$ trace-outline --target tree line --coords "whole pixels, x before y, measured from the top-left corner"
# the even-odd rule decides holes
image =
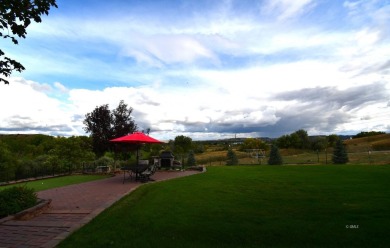
[[[300,149],[311,149],[315,151],[321,151],[329,147],[334,147],[336,143],[340,138],[337,134],[333,134],[326,136],[319,136],[309,137],[307,131],[303,130],[304,129],[300,129],[290,134],[284,135],[276,139],[276,144],[279,148],[283,148],[287,149],[291,148]]]
[[[95,155],[92,150],[90,138],[84,136],[60,137],[56,137],[37,134],[39,135],[0,135],[0,182],[22,179],[30,177],[37,177],[58,174],[68,173],[81,168],[83,162],[94,161]]]
[[[44,135],[0,135],[0,182],[47,175],[71,172],[84,169],[89,166],[95,167],[99,165],[105,166],[116,161],[127,163],[135,159],[132,153],[136,148],[130,144],[112,144],[109,140],[129,134],[139,129],[132,116],[133,109],[122,100],[116,108],[110,110],[108,104],[101,105],[85,115],[84,124],[84,129],[90,136],[55,137]],[[235,164],[237,160],[229,149],[234,141],[193,141],[190,137],[179,135],[165,144],[147,144],[142,147],[142,152],[144,157],[158,156],[162,150],[168,150],[173,152],[178,160],[183,164],[190,165],[196,165],[195,155],[205,152],[208,146],[216,145],[220,149],[228,152],[226,160],[230,164]],[[334,147],[341,139],[336,135],[309,137],[305,130],[301,129],[290,134],[282,136],[272,141],[266,141],[256,138],[247,138],[241,143],[235,145],[237,150],[244,151],[251,149],[269,150],[272,143],[276,148],[312,149],[319,152],[328,147]],[[142,131],[148,133],[152,129],[148,128]],[[373,135],[369,133],[360,135]]]
[[[70,173],[83,170],[90,166],[95,167],[99,165],[104,166],[111,165],[116,161],[125,163],[134,162],[135,158],[132,152],[137,148],[133,145],[129,144],[115,144],[108,141],[140,130],[132,117],[133,108],[129,107],[122,99],[116,108],[110,110],[109,105],[105,104],[100,106],[96,106],[94,110],[85,115],[84,124],[84,129],[90,136],[55,137],[41,134],[31,135],[0,135],[0,182],[15,180],[31,177],[38,177],[57,174]],[[197,151],[202,150],[201,145],[194,144],[191,138],[181,135],[164,145],[156,144],[147,144],[142,147],[142,152],[145,157],[158,156],[162,150],[169,150],[174,152],[179,160],[185,163],[189,152],[193,150]],[[150,128],[141,131],[146,133],[150,133]]]

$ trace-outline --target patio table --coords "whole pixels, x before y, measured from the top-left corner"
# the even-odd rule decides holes
[[[130,174],[129,175],[129,177],[130,181],[133,177],[133,174],[136,182],[139,178],[140,173],[144,172],[149,166],[148,164],[139,164],[137,165],[125,166],[120,169],[124,172],[123,183],[124,183],[126,179],[126,173]]]

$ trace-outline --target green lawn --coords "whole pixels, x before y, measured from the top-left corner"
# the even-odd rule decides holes
[[[325,166],[265,166],[209,167],[206,173],[164,182],[144,185],[112,206],[60,244],[59,247],[223,247],[383,247],[387,247],[390,242],[389,230],[390,216],[390,166],[357,166],[347,165],[341,166],[329,165]]]
[[[15,184],[3,186],[0,187],[0,190],[4,189],[8,187],[19,186],[24,186],[24,185],[30,188],[33,188],[36,192],[59,187],[86,182],[91,181],[92,181],[101,179],[109,177],[106,175],[73,175],[69,176],[64,176],[45,179]]]

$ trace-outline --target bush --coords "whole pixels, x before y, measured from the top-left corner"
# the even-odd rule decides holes
[[[101,157],[95,161],[96,166],[107,166],[111,167],[114,163],[114,159],[113,159],[109,157],[104,156],[102,157]]]
[[[28,188],[23,186],[14,187],[8,188],[0,191],[0,219],[9,215],[15,214],[23,210],[27,209],[36,205],[38,201],[37,195],[32,188]]]

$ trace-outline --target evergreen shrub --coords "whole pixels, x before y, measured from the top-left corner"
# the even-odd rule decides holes
[[[188,156],[187,162],[187,166],[195,166],[196,164],[196,160],[194,154],[193,150],[192,152],[191,150]]]
[[[238,165],[238,159],[235,152],[231,149],[229,149],[227,153],[227,158],[226,165]]]
[[[283,161],[281,155],[277,146],[276,145],[272,145],[270,153],[270,156],[268,162],[269,165],[282,165],[283,163]]]
[[[334,164],[346,164],[349,160],[346,148],[342,140],[338,140],[335,145],[333,155],[332,160]]]

